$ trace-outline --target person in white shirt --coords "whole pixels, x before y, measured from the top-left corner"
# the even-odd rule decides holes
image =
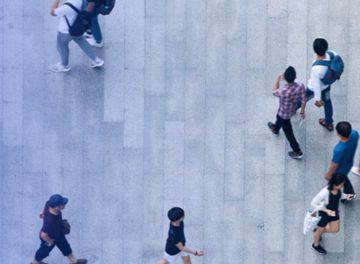
[[[86,40],[84,36],[76,37],[70,35],[69,31],[69,27],[66,20],[67,19],[71,25],[75,20],[77,16],[77,12],[67,5],[63,5],[59,7],[60,0],[55,0],[51,10],[51,15],[59,17],[59,22],[57,40],[57,49],[59,53],[62,61],[54,65],[50,66],[50,70],[54,72],[68,72],[71,68],[69,64],[69,42],[73,39],[90,59],[90,67],[94,68],[97,67],[101,67],[104,63],[104,61],[97,57],[93,49]],[[66,2],[70,3],[79,10],[82,10],[85,0],[67,0]]]
[[[313,41],[313,49],[317,56],[313,63],[310,76],[306,90],[307,101],[315,97],[315,105],[319,107],[324,106],[325,118],[319,119],[319,124],[323,126],[329,131],[333,131],[334,128],[333,123],[333,109],[331,100],[330,95],[330,85],[325,85],[322,81],[328,69],[328,66],[322,65],[314,65],[315,62],[320,60],[329,61],[331,60],[329,54],[327,54],[328,46],[328,42],[324,39],[318,38]],[[337,55],[334,51],[330,51],[336,55]],[[300,108],[300,103],[298,105]]]
[[[317,225],[313,235],[314,243],[312,244],[312,248],[321,254],[326,254],[327,252],[324,248],[320,246],[321,236],[324,233],[334,233],[339,232],[340,226],[339,209],[338,211],[339,203],[340,199],[346,199],[347,195],[341,192],[341,188],[342,189],[346,181],[346,176],[341,173],[336,173],[332,175],[332,176],[327,186],[322,189],[313,199],[311,202],[311,206],[317,211],[318,211],[321,218]]]

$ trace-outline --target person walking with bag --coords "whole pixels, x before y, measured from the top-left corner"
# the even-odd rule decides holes
[[[316,38],[313,43],[313,50],[317,56],[313,62],[311,70],[310,78],[306,89],[306,93],[307,101],[315,97],[315,104],[318,108],[324,106],[325,118],[319,119],[319,124],[324,127],[329,131],[333,131],[334,128],[333,123],[333,108],[330,96],[331,83],[332,84],[337,80],[338,80],[343,72],[344,64],[340,56],[336,52],[332,51],[328,51],[328,43],[325,39],[321,38]],[[301,106],[301,102],[298,103],[298,109]]]
[[[327,251],[320,245],[321,237],[323,233],[334,233],[339,232],[340,228],[339,208],[339,203],[341,198],[346,198],[346,194],[341,193],[341,189],[344,185],[346,180],[346,176],[341,173],[336,173],[332,175],[332,176],[327,186],[322,189],[313,199],[311,202],[311,205],[315,210],[319,212],[320,219],[314,232],[313,236],[314,242],[313,240],[312,248],[316,251],[321,254],[327,254]]]
[[[55,0],[51,10],[51,16],[59,16],[59,22],[57,38],[57,49],[60,55],[61,61],[54,65],[50,66],[50,70],[54,72],[68,72],[71,68],[69,64],[69,42],[74,40],[77,44],[90,59],[90,67],[94,68],[97,67],[101,67],[105,62],[98,57],[97,57],[94,50],[86,40],[83,34],[87,28],[82,28],[84,23],[87,22],[87,15],[84,11],[80,11],[84,8],[85,0],[67,0],[63,6],[59,7],[60,0]],[[88,21],[89,26],[91,21]],[[83,21],[78,21],[81,19]],[[79,26],[79,28],[75,28]]]
[[[70,261],[70,264],[86,264],[88,260],[84,259],[76,259],[73,254],[70,246],[65,236],[70,230],[70,228],[65,220],[62,219],[62,215],[61,210],[63,210],[68,202],[68,199],[58,194],[53,194],[50,198],[46,203],[45,206],[40,215],[40,218],[43,218],[43,225],[41,230],[40,235],[41,244],[35,255],[35,257],[31,264],[46,264],[42,260],[49,256],[49,254],[56,245],[65,257],[66,256]]]
[[[88,5],[87,6],[86,11],[90,13],[91,15],[91,23],[90,28],[85,34],[85,36],[90,45],[91,45],[98,48],[102,48],[104,45],[103,39],[100,27],[98,20],[98,15],[100,14],[105,15],[109,15],[114,7],[115,3],[115,0],[87,0]]]

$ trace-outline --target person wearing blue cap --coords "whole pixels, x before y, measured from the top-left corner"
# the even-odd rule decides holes
[[[204,256],[204,251],[191,250],[185,246],[186,241],[184,233],[184,225],[183,221],[185,217],[184,210],[179,207],[172,207],[168,212],[168,217],[170,221],[170,225],[168,234],[168,238],[166,242],[165,251],[162,259],[155,264],[174,264],[180,255],[184,264],[191,264],[190,254],[197,256]]]
[[[54,247],[57,246],[64,256],[68,257],[70,261],[70,264],[83,264],[87,263],[87,259],[76,259],[72,253],[72,250],[65,236],[63,225],[62,215],[61,210],[63,210],[68,202],[68,199],[64,197],[59,194],[53,194],[50,198],[46,203],[44,208],[40,215],[40,218],[43,218],[43,225],[40,233],[40,237],[41,243],[40,247],[37,251],[34,260],[30,263],[35,264],[46,264],[42,260],[47,257]]]

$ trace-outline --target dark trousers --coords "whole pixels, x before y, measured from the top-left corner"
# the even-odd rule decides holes
[[[56,239],[53,245],[49,247],[46,242],[42,239],[40,237],[41,243],[40,247],[37,251],[35,255],[35,260],[40,262],[41,261],[48,256],[49,256],[49,254],[55,246],[57,246],[64,256],[69,256],[72,252],[72,250],[69,244],[64,235]]]
[[[345,194],[355,194],[355,192],[353,187],[347,175],[346,179],[347,177],[345,184],[344,183],[344,188],[343,190]]]
[[[294,152],[298,153],[300,150],[299,144],[298,143],[294,135],[290,119],[283,119],[277,115],[277,118],[274,129],[278,132],[281,128],[282,128],[288,141],[289,141],[290,145],[292,148]]]

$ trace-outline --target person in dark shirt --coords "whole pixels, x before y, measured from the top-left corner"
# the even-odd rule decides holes
[[[170,224],[167,241],[166,242],[164,256],[162,260],[155,263],[158,264],[168,264],[175,263],[176,259],[180,256],[185,264],[191,264],[190,255],[188,254],[192,254],[196,256],[203,256],[205,252],[201,251],[196,251],[189,249],[185,247],[186,241],[184,233],[184,223],[183,221],[185,216],[184,214],[184,210],[178,207],[174,207],[168,211],[168,217],[170,220]]]
[[[103,0],[87,0],[88,4],[86,11],[90,13],[91,13],[92,17],[91,18],[91,24],[90,29],[91,30],[86,33],[87,41],[88,41],[90,45],[100,48],[103,47],[104,43],[103,44],[103,39],[100,27],[98,20],[98,14],[99,16],[98,8],[101,4]]]
[[[346,195],[341,193],[341,189],[345,185],[346,179],[346,175],[340,173],[336,173],[332,175],[332,176],[327,186],[320,191],[313,199],[311,203],[314,209],[319,212],[320,219],[314,232],[313,237],[314,241],[312,245],[312,248],[319,253],[324,255],[328,252],[320,245],[321,237],[323,233],[334,233],[339,232],[340,226],[339,207],[339,203],[340,199],[346,197]]]
[[[87,263],[87,259],[76,259],[72,253],[72,250],[63,232],[63,223],[61,211],[64,209],[68,201],[68,199],[58,194],[53,194],[50,198],[46,203],[44,208],[41,213],[39,217],[43,219],[43,225],[40,232],[40,236],[41,244],[35,255],[35,258],[32,262],[32,264],[46,264],[42,260],[47,257],[54,247],[57,246],[64,256],[68,257],[70,261],[70,264],[83,264]]]

